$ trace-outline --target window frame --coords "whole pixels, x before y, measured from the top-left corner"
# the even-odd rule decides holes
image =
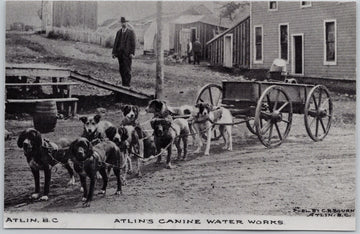
[[[304,45],[305,45],[304,33],[293,33],[295,34],[291,34],[291,48],[292,46],[291,53],[291,74],[296,76],[304,76],[305,72],[305,59],[304,57],[305,53],[305,49]],[[295,42],[294,37],[297,36],[301,36],[302,38],[302,73],[295,73]]]
[[[287,58],[286,63],[289,64],[290,58],[290,36],[289,23],[281,23],[280,22],[278,30],[279,29],[278,35],[280,36],[278,38],[279,42],[278,47],[279,45],[279,58],[282,59],[281,56],[281,26],[287,26],[287,45],[288,43],[287,50]]]
[[[329,66],[337,65],[337,26],[336,19],[327,19],[329,20],[324,20],[324,24],[323,26],[324,30],[323,41],[323,51],[324,49],[323,56],[323,65],[331,65]],[[327,61],[327,49],[326,32],[326,24],[329,23],[334,23],[334,36],[335,40],[334,44],[335,56],[334,61]]]
[[[271,11],[278,11],[278,1],[269,1],[268,4],[268,10]],[[276,8],[272,9],[270,8],[271,4],[271,2],[275,2],[276,4]]]
[[[305,8],[312,7],[312,2],[310,1],[300,1],[300,8]],[[302,2],[309,2],[309,4],[307,5],[302,5]]]
[[[254,64],[263,64],[264,56],[264,39],[263,35],[264,33],[263,29],[263,25],[254,25],[254,42],[253,40],[254,44],[254,55],[253,60],[254,58]],[[261,28],[261,60],[257,60],[256,57],[257,52],[256,41],[256,28]]]

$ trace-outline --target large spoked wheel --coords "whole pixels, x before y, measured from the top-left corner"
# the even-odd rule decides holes
[[[208,84],[203,87],[202,87],[198,93],[195,103],[204,102],[208,103],[214,106],[218,106],[221,104],[222,96],[222,88],[220,85],[214,84]],[[218,140],[221,136],[218,125],[213,126],[212,135],[212,139],[210,140]],[[207,133],[203,133],[202,136],[205,139],[207,139]]]
[[[322,85],[318,85],[312,88],[306,100],[304,114],[305,127],[310,138],[316,142],[324,139],[330,130],[332,119],[333,110],[333,106],[331,98],[328,89]]]
[[[286,138],[290,130],[292,122],[292,104],[290,99],[287,93],[279,86],[274,85],[267,88],[263,93],[258,101],[255,113],[255,128],[259,139],[264,146],[268,147],[272,147],[279,146]]]
[[[255,126],[255,120],[254,118],[250,118],[246,121],[246,125],[248,129],[251,133],[255,135],[257,134]]]

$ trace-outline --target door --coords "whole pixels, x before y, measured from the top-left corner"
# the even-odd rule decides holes
[[[180,30],[179,39],[179,43],[180,47],[179,52],[180,52],[180,56],[187,56],[187,44],[189,39],[191,39],[191,30],[189,29],[182,29]]]
[[[197,35],[197,28],[196,27],[192,27],[191,30],[191,41],[192,43],[196,41]]]
[[[224,36],[224,57],[223,66],[226,67],[232,67],[233,63],[232,64],[233,58],[233,39],[232,34],[229,34]]]
[[[292,36],[292,73],[294,74],[303,75],[304,73],[304,43],[303,34],[297,34]]]

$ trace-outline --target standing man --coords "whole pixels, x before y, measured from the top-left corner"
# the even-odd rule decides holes
[[[188,62],[190,64],[191,64],[191,60],[192,50],[192,43],[190,39],[188,39],[187,48]]]
[[[200,59],[202,48],[202,46],[199,40],[199,38],[196,38],[196,40],[193,44],[194,60],[194,66],[195,64],[195,63],[200,64]]]
[[[112,57],[118,59],[119,65],[119,69],[122,80],[122,85],[125,86],[130,87],[131,75],[131,69],[132,59],[135,54],[135,34],[133,30],[127,27],[127,21],[125,17],[121,17],[121,29],[117,32],[112,52]]]

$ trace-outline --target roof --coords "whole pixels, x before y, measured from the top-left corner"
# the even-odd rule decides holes
[[[233,26],[230,28],[229,28],[220,34],[219,34],[207,42],[206,45],[210,44],[210,43],[224,35],[236,27],[249,17],[250,17],[250,14],[246,14],[248,15],[245,15],[238,20],[238,23],[237,23]]]
[[[206,15],[213,14],[213,12],[203,4],[199,4],[197,5],[191,6],[186,10],[182,12],[181,13],[181,14],[186,15]]]
[[[203,15],[183,15],[179,17],[173,21],[172,22],[172,23],[177,24],[187,24],[196,22],[200,21],[203,17]]]
[[[177,24],[187,24],[191,23],[200,22],[212,25],[219,26],[227,28],[231,27],[230,26],[227,20],[223,20],[223,18],[220,22],[220,18],[212,15],[183,15],[172,21],[172,23]]]
[[[203,4],[196,4],[198,5],[193,5],[186,9],[187,10],[179,11],[179,9],[172,10],[168,12],[163,10],[162,15],[163,18],[174,18],[184,15],[182,16],[188,15],[197,16],[202,15],[213,14],[213,12]],[[137,20],[137,22],[146,23],[151,22],[156,20],[157,14],[158,13],[154,13],[143,18]],[[189,2],[190,4],[192,3],[190,2]]]

